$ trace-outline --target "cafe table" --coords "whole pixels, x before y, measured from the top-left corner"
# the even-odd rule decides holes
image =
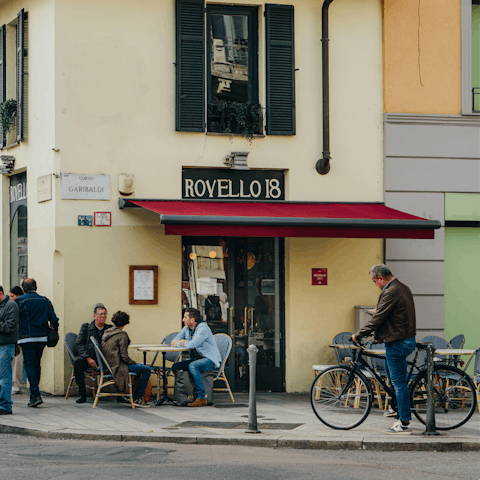
[[[157,406],[161,405],[166,401],[173,402],[173,399],[169,398],[167,392],[167,385],[166,362],[166,354],[169,352],[185,352],[190,350],[189,348],[181,347],[174,347],[170,345],[164,344],[156,345],[142,345],[137,347],[137,351],[142,351],[144,354],[144,364],[146,364],[146,354],[149,352],[162,352],[162,364],[163,368],[162,377],[163,388],[161,396],[153,403]]]

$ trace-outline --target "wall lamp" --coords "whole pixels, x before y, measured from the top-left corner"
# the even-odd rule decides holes
[[[6,155],[1,155],[0,158],[1,161],[0,166],[0,173],[3,174],[10,174],[13,170],[14,168],[15,158],[14,156]]]
[[[237,170],[250,170],[247,164],[247,157],[250,152],[232,152],[231,154],[224,157],[224,164],[232,169]]]

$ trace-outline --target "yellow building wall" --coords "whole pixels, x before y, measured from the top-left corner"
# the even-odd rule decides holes
[[[385,103],[384,107],[386,112],[438,114],[461,114],[461,47],[460,0],[383,0],[384,8],[384,87]]]
[[[313,380],[312,366],[318,364],[336,364],[333,351],[329,346],[337,333],[354,330],[354,305],[376,305],[380,291],[371,281],[368,273],[371,267],[383,260],[383,241],[375,239],[345,239],[327,238],[323,239],[303,238],[291,238],[286,240],[286,257],[285,261],[286,279],[285,343],[286,347],[286,392],[309,391]],[[328,268],[328,286],[311,285],[311,268]]]

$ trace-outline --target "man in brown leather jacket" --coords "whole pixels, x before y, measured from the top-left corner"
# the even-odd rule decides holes
[[[361,330],[353,335],[352,340],[357,341],[373,333],[376,341],[385,343],[386,351],[386,369],[390,384],[394,386],[396,396],[399,420],[389,429],[384,432],[388,434],[411,434],[412,430],[410,426],[411,414],[410,396],[407,381],[407,356],[415,350],[416,319],[413,296],[409,288],[396,279],[386,265],[380,264],[372,267],[369,273],[372,280],[382,291],[379,298],[376,309],[372,311],[372,318]]]

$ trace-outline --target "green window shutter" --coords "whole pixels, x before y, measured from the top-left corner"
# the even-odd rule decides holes
[[[16,133],[17,141],[23,140],[23,119],[24,87],[24,23],[26,19],[26,15],[23,9],[17,14],[16,54],[16,79],[17,101],[17,124]]]
[[[5,38],[6,26],[4,25],[0,27],[0,104],[6,100],[6,64],[5,60],[6,56],[5,42]],[[2,127],[0,126],[0,148],[3,148],[5,145],[5,141]]]
[[[176,0],[176,131],[196,131],[201,132],[205,131],[205,65],[204,0]]]
[[[265,4],[266,28],[266,67],[267,77],[266,81],[267,95],[267,135],[295,135],[295,74],[294,51],[294,7],[289,5],[281,5]]]

